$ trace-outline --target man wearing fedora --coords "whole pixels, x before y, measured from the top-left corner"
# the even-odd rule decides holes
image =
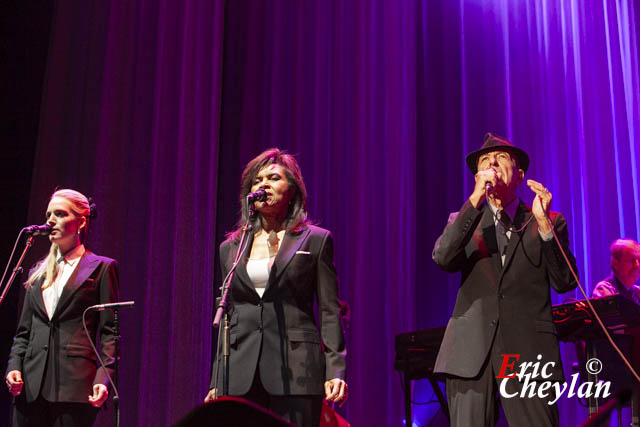
[[[446,386],[452,426],[494,426],[498,416],[497,394],[500,398],[508,423],[513,426],[558,426],[558,407],[547,403],[555,399],[552,389],[546,391],[550,397],[519,397],[523,383],[517,378],[510,378],[504,387],[508,397],[499,392],[504,377],[518,372],[521,363],[539,363],[540,368],[547,363],[546,378],[531,378],[531,381],[564,381],[556,332],[552,319],[550,296],[550,286],[559,294],[574,289],[577,285],[553,237],[555,232],[575,270],[575,259],[568,249],[568,235],[566,221],[561,214],[549,211],[552,194],[540,183],[529,179],[526,183],[535,194],[530,208],[516,196],[516,189],[522,182],[529,165],[529,156],[503,137],[488,133],[481,148],[469,154],[465,161],[475,177],[475,188],[459,212],[450,215],[447,225],[435,245],[432,257],[438,266],[448,272],[461,272],[461,281],[453,314],[448,323],[435,366],[435,372],[446,375]]]

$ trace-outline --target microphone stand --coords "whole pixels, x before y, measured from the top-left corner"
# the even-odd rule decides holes
[[[223,385],[221,396],[225,396],[229,394],[229,366],[230,344],[229,310],[229,297],[232,285],[232,281],[237,267],[246,249],[244,246],[249,231],[253,231],[253,227],[250,223],[250,219],[254,216],[255,211],[252,204],[247,199],[249,217],[242,229],[242,234],[234,262],[221,287],[222,293],[217,309],[213,325],[215,328],[219,328],[222,320],[223,322],[222,345],[217,345],[218,348],[215,360],[219,360],[220,347],[222,347]],[[216,388],[215,397],[218,398],[219,392],[216,380]]]
[[[28,250],[31,246],[34,239],[34,235],[30,235],[26,243],[26,245],[20,257],[16,266],[13,270],[12,274],[4,290],[0,296],[0,306],[1,306],[14,280],[18,273],[22,271],[21,265],[25,257]]]
[[[120,332],[119,325],[119,310],[117,307],[112,309],[114,317],[114,336],[115,340],[114,345],[114,376],[113,380],[116,391],[117,390],[119,374],[119,360],[120,356],[119,351]],[[114,412],[114,423],[115,427],[119,427],[120,423],[120,416],[119,395],[116,393],[113,398]]]
[[[95,354],[100,366],[104,371],[108,380],[112,387],[114,392],[113,400],[114,404],[114,418],[115,426],[119,427],[120,423],[119,394],[117,386],[119,371],[119,342],[120,338],[119,319],[119,309],[124,308],[129,308],[133,306],[134,301],[106,304],[100,304],[87,307],[82,314],[82,323],[84,331]],[[85,318],[86,313],[91,310],[96,310],[101,311],[108,310],[112,310],[114,318],[114,377],[111,376],[105,366],[102,358],[95,345],[87,327]]]

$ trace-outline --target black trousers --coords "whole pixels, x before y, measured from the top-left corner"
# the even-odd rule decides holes
[[[550,397],[544,398],[535,397],[529,398],[522,398],[518,397],[504,398],[499,394],[499,381],[505,380],[495,378],[500,372],[503,360],[502,354],[506,353],[501,341],[498,327],[490,352],[477,377],[471,378],[447,377],[446,382],[446,389],[449,406],[452,427],[459,427],[478,426],[493,427],[498,419],[499,411],[497,396],[499,396],[505,415],[510,426],[555,427],[559,426],[559,416],[556,404],[548,405],[548,401],[553,401],[555,395],[553,389],[549,390]],[[516,377],[508,380],[506,390],[510,395],[521,392],[522,385]]]
[[[13,415],[13,423],[14,427],[91,427],[96,419],[99,409],[94,407],[87,403],[49,402],[40,397],[32,403],[27,403],[23,397],[19,396],[15,400]]]
[[[248,393],[242,397],[255,403],[265,408],[289,421],[294,423],[301,427],[315,427],[319,426],[323,395],[289,395],[279,396],[269,394],[261,383],[259,369],[256,370],[252,385]]]

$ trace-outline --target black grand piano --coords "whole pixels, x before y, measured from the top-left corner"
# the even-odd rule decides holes
[[[394,367],[403,374],[406,419],[411,421],[411,381],[425,378],[429,380],[445,415],[449,419],[448,409],[445,396],[437,382],[443,378],[438,378],[433,372],[438,351],[445,331],[445,326],[395,335],[396,357]],[[608,347],[608,343],[602,342],[604,335],[586,302],[582,300],[558,305],[552,308],[553,319],[557,330],[559,340],[567,342],[584,342],[585,358],[597,357],[598,347],[604,350],[603,343]],[[626,345],[627,352],[633,354],[634,359],[638,359],[640,344],[640,308],[631,301],[618,295],[589,300],[608,330],[616,336],[616,341]],[[639,425],[639,408],[637,388],[635,383],[632,400],[632,418],[634,427]],[[598,410],[598,401],[589,400],[589,414]]]

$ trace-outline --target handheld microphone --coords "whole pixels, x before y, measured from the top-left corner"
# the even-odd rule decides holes
[[[490,194],[493,193],[494,189],[493,183],[487,182],[485,188],[485,190],[486,194]]]
[[[52,230],[52,228],[49,224],[46,224],[42,225],[34,225],[23,228],[23,232],[28,235],[38,236],[39,235],[45,236],[51,234]]]
[[[91,306],[86,309],[88,310],[92,310],[103,311],[107,309],[133,308],[135,301],[125,301],[127,302],[108,303],[96,305]]]
[[[247,195],[247,201],[250,203],[258,201],[265,201],[268,195],[264,189],[260,189]]]
[[[485,192],[488,196],[489,195],[493,193],[495,189],[493,184],[491,182],[487,182],[485,185]],[[489,169],[493,171],[496,178],[497,180],[498,176],[498,171],[493,167],[492,167]]]

